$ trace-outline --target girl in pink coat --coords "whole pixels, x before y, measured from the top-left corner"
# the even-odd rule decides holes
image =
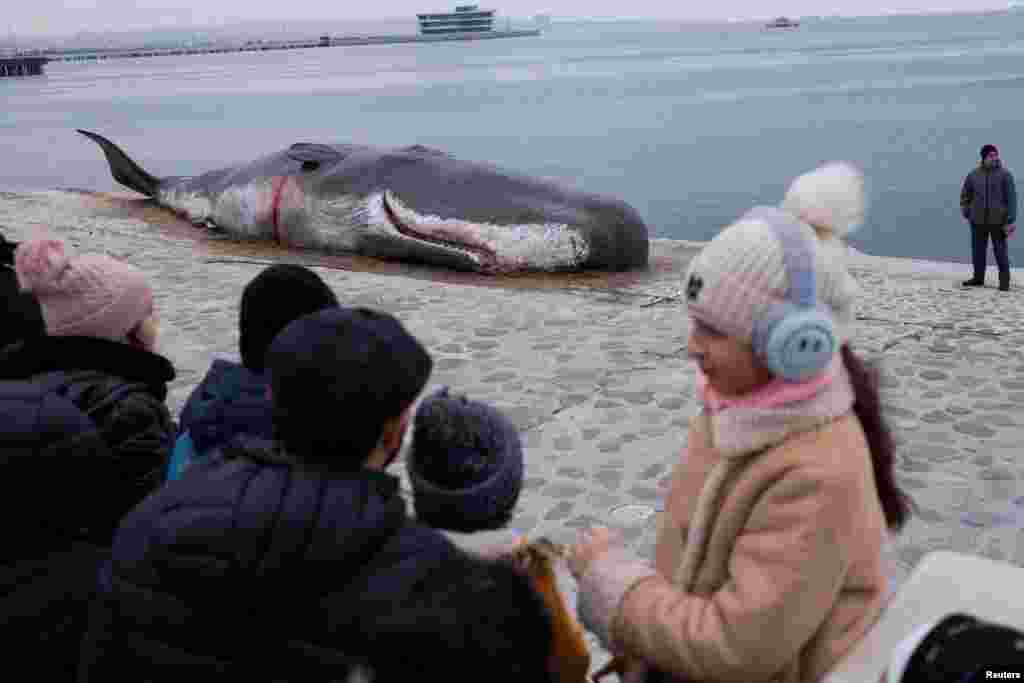
[[[611,532],[601,527],[584,532],[570,554],[570,566],[579,583],[580,618],[617,657],[613,667],[628,681],[755,682],[806,683],[820,680],[875,622],[887,598],[888,580],[881,551],[889,531],[903,527],[912,503],[893,480],[893,442],[881,411],[875,376],[848,346],[858,288],[845,266],[842,236],[862,221],[865,206],[862,174],[847,164],[830,164],[795,180],[780,207],[758,207],[724,230],[693,259],[683,285],[691,322],[688,351],[696,363],[701,413],[692,420],[686,445],[673,473],[652,568],[626,551]]]

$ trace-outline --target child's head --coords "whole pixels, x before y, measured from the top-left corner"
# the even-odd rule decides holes
[[[240,339],[239,344],[242,363],[248,369],[257,373],[263,372],[266,352],[275,336],[293,320],[322,309],[339,305],[336,296],[329,286],[313,271],[303,266],[291,264],[278,264],[268,267],[247,284],[242,294],[239,316]]]
[[[688,349],[713,388],[725,396],[743,395],[775,378],[799,381],[823,372],[848,336],[853,319],[857,285],[845,268],[841,237],[862,222],[864,211],[863,176],[847,164],[829,164],[794,180],[780,208],[759,207],[724,229],[693,260],[686,276],[684,291],[692,323]]]
[[[422,345],[392,315],[363,308],[331,307],[306,315],[288,324],[272,342],[265,358],[270,385],[275,437],[295,459],[337,471],[357,471],[370,465],[371,455],[397,456],[410,408],[425,386],[432,368],[432,359]]]
[[[523,454],[516,427],[494,407],[459,396],[450,396],[446,387],[423,400],[416,413],[411,451],[405,463],[413,486],[416,517],[432,527],[466,532],[504,527],[511,518],[521,490],[523,475]]]
[[[151,289],[144,275],[132,265],[102,254],[87,254],[72,257],[65,254],[63,242],[40,239],[21,243],[15,251],[15,269],[19,287],[34,296],[41,309],[47,334],[51,336],[86,336],[133,344],[149,350],[155,348],[157,332]]]
[[[347,680],[374,683],[402,683],[419,678],[474,683],[483,676],[505,682],[554,683],[558,681],[550,667],[558,636],[551,611],[529,575],[507,559],[486,559],[465,553],[460,553],[437,565],[421,582],[419,589],[408,597],[394,601],[386,612],[366,621],[361,630],[353,635],[352,650],[364,656],[369,676]]]

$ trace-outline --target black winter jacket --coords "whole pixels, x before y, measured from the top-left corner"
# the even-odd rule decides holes
[[[269,442],[250,440],[233,444],[145,500],[123,520],[115,539],[110,566],[102,573],[100,593],[83,649],[81,681],[135,680],[142,681],[225,680],[314,682],[343,680],[371,649],[396,646],[374,635],[394,615],[426,593],[445,591],[430,583],[454,563],[460,572],[482,562],[458,550],[438,532],[409,521],[395,476],[370,470],[335,474],[298,465]],[[463,642],[475,625],[448,612],[432,626],[427,622],[437,610],[419,610],[419,618],[400,619],[402,629],[430,630],[424,641]]]
[[[146,495],[162,483],[164,469],[177,431],[165,403],[167,384],[175,375],[173,367],[165,357],[121,343],[88,337],[51,337],[47,336],[12,345],[0,351],[0,380],[26,380],[57,387],[59,393],[68,397],[97,424],[112,453],[111,469],[112,483],[103,493],[103,502],[117,514],[110,527]]]
[[[0,640],[3,644],[5,666],[11,671],[30,671],[34,680],[73,681],[78,662],[80,642],[86,627],[89,601],[95,596],[99,568],[104,560],[117,517],[106,503],[107,491],[116,485],[115,474],[106,466],[114,460],[103,438],[92,421],[71,402],[35,382],[0,381],[0,527],[4,540],[0,547]]]
[[[990,169],[980,165],[965,178],[961,193],[960,202],[962,215],[974,225],[1002,227],[1016,222],[1017,212],[1017,199],[1014,179],[1011,173],[1000,165]]]

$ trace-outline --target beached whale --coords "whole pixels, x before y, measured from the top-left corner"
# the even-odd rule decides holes
[[[623,270],[646,266],[649,256],[648,230],[636,210],[618,199],[581,192],[555,183],[505,170],[492,165],[457,159],[443,152],[423,147],[381,148],[361,145],[300,143],[251,162],[190,177],[155,178],[140,167],[112,142],[94,132],[78,131],[101,145],[115,180],[200,224],[209,224],[237,238],[274,240],[284,245],[333,252],[341,252],[490,273],[592,269]]]

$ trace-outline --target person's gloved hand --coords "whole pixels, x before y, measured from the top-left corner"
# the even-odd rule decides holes
[[[1011,223],[1006,226],[1006,231],[1007,237],[1008,237],[1012,236],[1015,232],[1016,228],[1015,223]]]
[[[577,580],[581,579],[586,573],[591,563],[600,556],[609,551],[612,547],[621,543],[620,535],[604,526],[595,526],[590,529],[580,533],[577,543],[570,548],[568,558],[568,564],[571,572]]]

